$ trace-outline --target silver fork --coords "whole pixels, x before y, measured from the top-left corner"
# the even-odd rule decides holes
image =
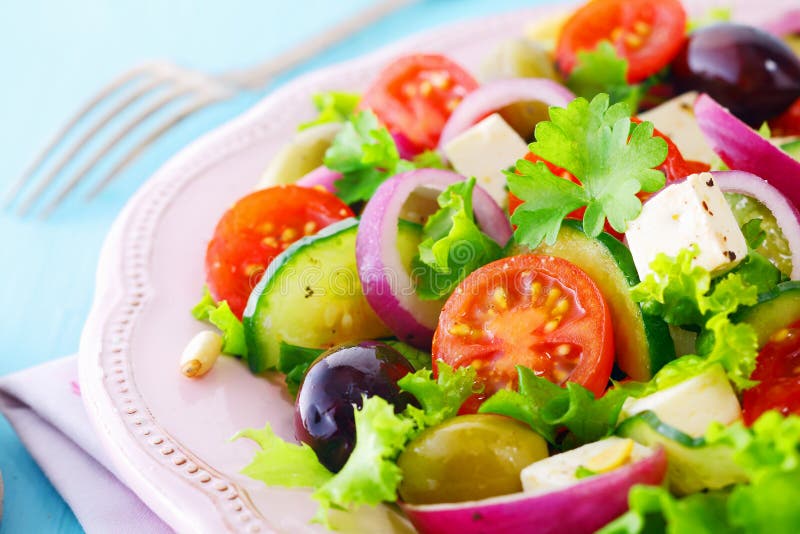
[[[17,214],[23,217],[54,186],[66,167],[80,155],[85,145],[102,133],[110,122],[142,99],[158,91],[162,93],[111,134],[111,138],[91,155],[83,166],[65,180],[52,199],[40,212],[42,218],[47,217],[86,177],[114,148],[143,122],[164,108],[181,100],[186,101],[166,116],[112,166],[110,171],[100,178],[86,195],[86,200],[92,199],[100,192],[150,145],[179,122],[206,106],[229,98],[241,91],[261,89],[277,75],[295,66],[403,6],[416,0],[381,0],[351,17],[273,59],[252,68],[215,75],[210,75],[188,70],[166,62],[149,62],[127,71],[103,88],[76,113],[56,134],[9,190],[5,202],[6,209],[18,201]],[[43,176],[36,180],[54,152],[91,112],[114,97],[118,98],[105,113],[93,121]],[[29,184],[34,188],[21,199],[21,193]]]

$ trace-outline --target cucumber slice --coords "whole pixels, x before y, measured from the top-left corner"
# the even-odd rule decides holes
[[[800,320],[800,281],[788,281],[780,284],[771,291],[759,296],[759,302],[754,306],[740,312],[734,316],[734,321],[747,323],[754,327],[758,336],[759,348],[763,347],[774,333]]]
[[[358,226],[358,220],[351,218],[327,227],[317,234],[295,242],[272,262],[261,280],[250,295],[243,319],[248,350],[248,362],[252,371],[258,373],[275,367],[279,360],[281,342],[308,348],[328,348],[344,342],[385,337],[392,334],[374,313],[364,297],[356,266],[355,243]]]
[[[638,381],[647,381],[664,365],[675,358],[674,346],[667,324],[658,317],[643,314],[640,305],[630,298],[630,288],[640,282],[630,251],[610,234],[602,233],[596,238],[589,237],[583,231],[579,221],[565,220],[554,245],[541,244],[534,252],[564,258],[584,270],[597,284],[610,308],[614,330],[617,364],[628,376]],[[521,253],[529,251],[518,246],[512,246],[512,253]]]
[[[732,459],[733,449],[724,445],[708,445],[703,438],[694,438],[662,422],[653,412],[645,411],[623,421],[616,430],[616,435],[629,438],[639,443],[650,447],[663,446],[668,458],[668,480],[672,491],[681,496],[707,489],[719,489],[731,484],[748,482],[748,479],[742,469]]]

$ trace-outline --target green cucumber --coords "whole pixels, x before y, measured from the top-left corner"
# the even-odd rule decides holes
[[[735,321],[750,324],[755,329],[758,336],[759,348],[763,347],[774,333],[795,323],[800,320],[800,281],[788,281],[778,285],[771,291],[760,295],[757,304],[738,313],[733,317]]]
[[[726,445],[720,444],[708,445],[703,437],[694,438],[662,422],[655,413],[646,410],[623,421],[615,431],[618,436],[630,438],[643,445],[650,447],[663,446],[668,459],[668,480],[672,491],[681,496],[707,489],[719,489],[735,483],[741,483],[749,481],[743,470],[732,460],[733,449]]]
[[[281,343],[310,348],[328,348],[344,342],[385,337],[391,334],[372,310],[363,294],[356,265],[355,243],[359,221],[353,218],[339,222],[324,229],[317,234],[297,241],[271,262],[265,274],[251,294],[243,317],[250,369],[256,374],[274,368],[279,363]],[[417,225],[403,224],[399,228],[398,241],[404,244],[400,249],[413,248],[409,243],[419,243],[422,228]]]
[[[580,222],[572,220],[564,220],[557,241],[551,246],[544,243],[532,252],[560,257],[572,262],[586,272],[597,284],[610,308],[613,325],[617,363],[621,370],[636,381],[647,381],[664,365],[675,358],[674,345],[667,325],[661,318],[643,314],[640,305],[632,300],[629,289],[640,281],[629,250],[617,239],[604,232],[594,239],[583,232]],[[522,247],[512,246],[511,253],[529,252]]]

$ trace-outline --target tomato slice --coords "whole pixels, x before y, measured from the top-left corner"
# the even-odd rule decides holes
[[[371,109],[393,134],[403,136],[420,151],[436,147],[443,128],[454,109],[467,94],[478,87],[477,81],[464,69],[444,56],[436,54],[416,54],[399,58],[382,71],[377,79],[364,94],[361,105]]]
[[[773,334],[772,338],[761,350],[757,359],[757,366],[751,378],[760,382],[757,386],[744,391],[742,399],[743,419],[747,425],[751,425],[760,415],[769,410],[776,410],[785,415],[800,414],[800,321]]]
[[[557,64],[562,72],[569,74],[577,64],[577,52],[584,50],[594,50],[600,41],[610,41],[615,47],[619,55],[629,61],[628,78],[629,83],[636,83],[656,73],[669,64],[679,51],[685,38],[686,24],[686,13],[679,0],[592,0],[575,11],[562,28],[556,51]]]
[[[306,235],[310,235],[335,222],[353,216],[351,209],[334,195],[324,190],[293,185],[282,185],[253,192],[241,199],[225,213],[218,223],[206,252],[206,267],[207,283],[212,294],[217,301],[226,300],[234,314],[241,318],[251,290],[257,284],[270,262],[293,242]]]
[[[773,136],[778,137],[800,136],[800,99],[798,99],[782,114],[769,122],[771,130]]]
[[[579,383],[600,397],[607,386],[614,359],[614,343],[609,309],[598,287],[584,271],[564,259],[542,255],[526,254],[503,259],[486,265],[470,274],[453,293],[443,308],[433,342],[434,373],[439,360],[454,367],[473,366],[485,390],[470,401],[467,411],[475,411],[483,400],[500,389],[515,386],[517,381],[516,365],[522,365],[557,384],[564,384],[567,380]]]
[[[662,138],[667,142],[668,152],[666,159],[658,168],[666,175],[666,185],[679,181],[689,175],[710,170],[710,166],[706,163],[690,160],[685,160],[677,147],[670,138],[654,128],[654,135]],[[553,174],[569,180],[580,185],[579,180],[568,171],[549,162],[532,153],[528,153],[524,158],[532,162],[543,162]],[[509,213],[512,214],[523,201],[509,192]],[[568,218],[579,220],[583,219],[585,208],[579,208],[568,215]],[[614,230],[606,220],[604,231],[622,240],[624,235]],[[644,203],[653,193],[640,192],[637,196]],[[631,121],[638,124],[642,121],[634,116]]]

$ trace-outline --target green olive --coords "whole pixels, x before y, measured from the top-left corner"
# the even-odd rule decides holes
[[[410,443],[397,460],[403,476],[399,491],[401,498],[410,504],[426,504],[475,500],[523,491],[519,475],[523,468],[548,456],[547,445],[543,438],[522,423],[503,416],[486,414],[476,414],[456,417],[438,426],[427,430]]]

